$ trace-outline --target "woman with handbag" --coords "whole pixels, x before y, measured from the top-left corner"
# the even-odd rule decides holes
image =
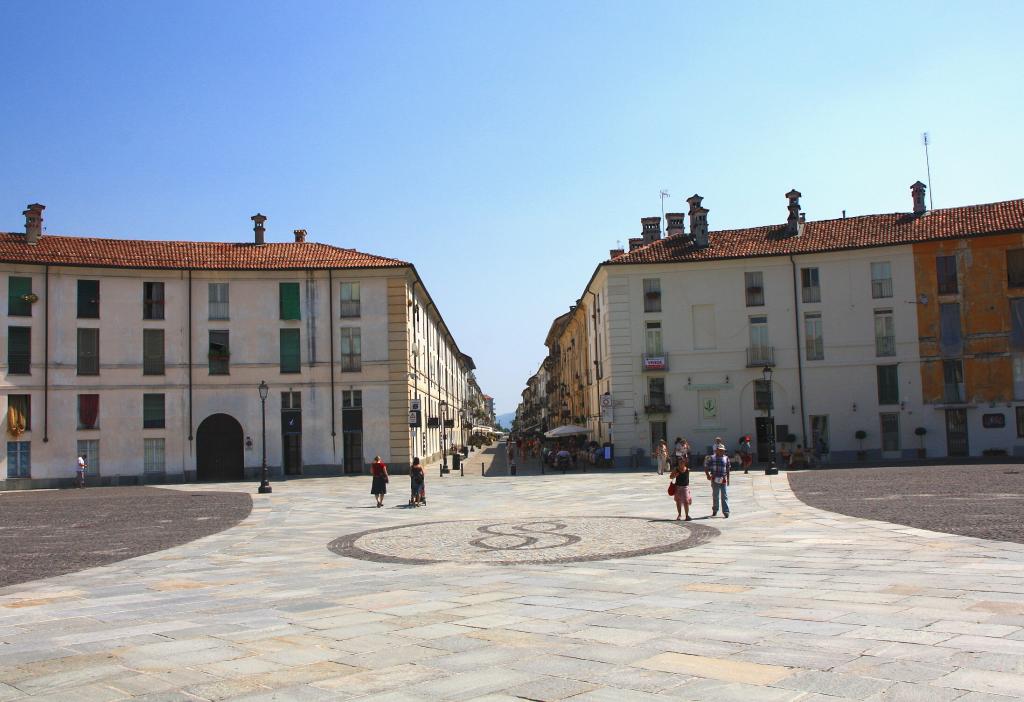
[[[685,509],[685,520],[690,522],[689,507],[692,502],[692,495],[689,483],[690,472],[686,460],[680,460],[675,465],[670,475],[670,482],[668,490],[668,494],[674,497],[677,510],[677,515],[676,520],[680,520]]]
[[[386,465],[382,461],[380,456],[376,456],[371,466],[372,482],[371,492],[376,498],[377,502],[376,506],[379,508],[383,506],[383,498],[387,491],[387,485],[389,478]]]

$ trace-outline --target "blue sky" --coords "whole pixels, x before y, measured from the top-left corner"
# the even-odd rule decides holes
[[[249,240],[254,212],[268,214],[268,239],[286,241],[292,229],[305,227],[316,240],[415,262],[462,349],[476,359],[480,383],[502,413],[514,409],[525,381],[545,355],[543,340],[551,319],[572,305],[595,267],[616,244],[640,233],[639,217],[660,214],[659,190],[670,190],[667,210],[685,210],[685,196],[703,194],[712,230],[784,221],[787,190],[798,188],[809,219],[910,210],[909,184],[926,176],[920,134],[929,130],[936,208],[1023,197],[1024,41],[1024,2],[925,3],[339,2],[8,2],[0,3],[0,155],[0,230],[21,230],[24,205],[42,201],[49,233],[146,239]]]

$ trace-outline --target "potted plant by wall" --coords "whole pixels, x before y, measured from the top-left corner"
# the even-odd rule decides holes
[[[914,431],[915,435],[919,436],[919,447],[917,451],[918,458],[926,458],[926,450],[924,444],[924,437],[927,433],[927,429],[924,427],[917,427]]]
[[[857,430],[855,433],[855,437],[859,443],[859,448],[857,452],[857,459],[862,462],[866,457],[866,453],[863,448],[863,441],[867,436],[867,432],[863,430]]]

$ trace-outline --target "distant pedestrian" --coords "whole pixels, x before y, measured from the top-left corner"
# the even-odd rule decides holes
[[[77,460],[76,479],[76,488],[86,488],[86,475],[88,464],[85,455],[80,455]]]
[[[730,469],[730,460],[726,454],[726,446],[719,441],[714,444],[714,455],[706,457],[704,463],[704,468],[707,479],[712,482],[712,517],[717,515],[720,503],[724,518],[728,518],[730,513],[728,498],[728,489]]]
[[[663,475],[666,471],[668,462],[669,454],[666,439],[661,439],[658,443],[655,449],[655,457],[657,461],[657,469],[659,475]]]
[[[382,461],[380,456],[376,456],[371,466],[372,482],[371,492],[376,498],[378,508],[383,507],[383,498],[387,491],[387,485],[389,478],[387,467]]]
[[[749,468],[752,463],[752,451],[751,438],[749,435],[745,435],[741,438],[738,452],[743,469],[745,474],[749,472]]]
[[[690,474],[689,469],[685,462],[679,462],[674,467],[670,475],[670,479],[673,483],[675,490],[673,495],[677,510],[677,521],[681,518],[685,509],[685,520],[690,522],[689,507],[692,502],[692,494],[689,482],[689,478]]]
[[[410,468],[410,483],[411,495],[409,505],[413,507],[418,507],[421,503],[421,497],[425,497],[425,481],[424,470],[419,457],[414,457],[413,462]]]
[[[823,434],[819,434],[815,443],[815,453],[818,465],[825,465],[828,461],[829,448]]]

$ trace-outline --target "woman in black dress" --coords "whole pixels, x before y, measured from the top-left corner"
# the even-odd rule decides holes
[[[675,483],[675,489],[674,498],[677,510],[677,520],[681,519],[684,508],[685,510],[685,521],[691,520],[689,513],[689,507],[692,501],[692,495],[689,483],[689,478],[690,474],[688,466],[688,462],[685,458],[677,461],[670,475],[670,479]]]
[[[377,502],[376,506],[379,508],[383,506],[383,498],[387,491],[387,484],[389,479],[386,466],[382,461],[380,456],[376,456],[371,466],[372,482],[371,492],[376,498]]]
[[[414,457],[413,462],[410,468],[411,493],[410,506],[417,507],[421,504],[421,498],[424,491],[424,471],[420,461],[419,457]]]

